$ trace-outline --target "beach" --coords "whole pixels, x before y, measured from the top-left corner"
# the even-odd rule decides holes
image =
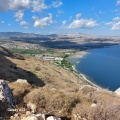
[[[96,84],[91,81],[93,80],[89,80],[91,79],[87,76],[81,73],[78,74],[78,73],[77,74],[79,77],[83,79],[83,83],[84,82],[87,84],[97,88],[98,89],[103,89],[101,87]],[[74,55],[70,56],[70,59],[74,58],[78,59],[76,58],[82,58],[86,56],[86,55],[90,53],[87,51],[78,51],[80,52],[76,52]],[[76,72],[78,72],[76,68],[74,64],[73,67],[73,68]],[[78,61],[75,63],[79,63],[81,61]],[[75,72],[75,74],[76,74],[76,73]]]

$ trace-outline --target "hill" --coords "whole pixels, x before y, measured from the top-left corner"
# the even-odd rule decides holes
[[[32,57],[28,57],[13,53],[10,51],[0,46],[0,79],[5,80],[8,84],[12,92],[15,99],[15,108],[11,111],[1,111],[6,120],[12,119],[21,120],[34,120],[33,119],[39,120],[41,115],[50,116],[54,116],[59,117],[63,120],[99,120],[113,120],[120,120],[120,96],[115,93],[101,88],[101,89],[86,84],[86,83],[80,75],[74,74],[68,70],[64,69],[53,64],[47,61],[40,59],[36,59]],[[43,117],[42,120],[46,120]]]

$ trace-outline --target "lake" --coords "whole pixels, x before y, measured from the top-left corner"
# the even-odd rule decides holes
[[[112,46],[108,48],[101,48],[89,50],[87,52],[89,53],[82,58],[71,58],[70,60],[73,65],[75,65],[76,70],[81,73],[85,75],[94,83],[104,88],[106,88],[110,90],[114,91],[118,88],[120,87],[120,45],[115,45],[117,46]]]

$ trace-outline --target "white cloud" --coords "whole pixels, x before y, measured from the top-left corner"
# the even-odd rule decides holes
[[[117,5],[120,5],[120,0],[117,0]]]
[[[92,28],[98,25],[95,20],[90,19],[86,19],[80,18],[82,19],[77,19],[72,22],[69,26],[66,27],[69,29],[87,29]]]
[[[8,26],[11,26],[11,24],[8,24]]]
[[[1,21],[2,24],[6,23],[4,22],[6,21]]]
[[[109,22],[105,23],[105,25],[112,25],[114,23],[112,22]]]
[[[48,8],[46,4],[45,6],[44,0],[33,0],[32,2],[33,12],[39,12],[43,10]]]
[[[15,13],[14,17],[16,18],[16,21],[19,21],[23,19],[24,13],[22,10],[19,10],[19,11]]]
[[[22,26],[25,28],[28,28],[29,26],[29,24],[25,21],[21,21],[20,24]]]
[[[120,30],[120,17],[116,17],[112,19],[114,20],[111,22],[107,22],[106,25],[111,25],[112,26],[111,30]]]
[[[119,22],[113,23],[112,29],[110,30],[120,30],[120,20]]]
[[[29,8],[30,4],[30,0],[0,0],[0,11],[4,11],[13,10],[23,10]]]
[[[63,3],[60,1],[53,1],[51,6],[56,8],[62,5]]]
[[[63,27],[65,25],[67,21],[65,20],[63,21],[62,22]]]
[[[112,21],[120,21],[120,17],[116,17],[112,19],[114,20]]]
[[[40,12],[42,10],[47,9],[47,5],[45,5],[44,0],[0,0],[0,11],[2,11],[15,10],[15,11],[18,10],[25,10],[31,8],[33,12]]]
[[[48,26],[54,22],[53,19],[52,14],[49,13],[49,17],[46,17],[41,19],[35,16],[31,17],[33,18],[34,21],[35,19],[34,26],[35,27],[40,28],[44,28]]]
[[[78,13],[77,15],[76,13],[76,19],[79,19],[81,17],[82,13]]]
[[[8,0],[9,2],[9,9],[14,10],[24,10],[29,8],[30,6],[30,2],[32,1],[28,0]]]

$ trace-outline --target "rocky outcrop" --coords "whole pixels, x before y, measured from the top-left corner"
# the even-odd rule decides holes
[[[46,119],[48,120],[61,120],[61,118],[58,118],[54,116],[51,116]]]
[[[0,117],[4,116],[3,113],[7,111],[9,109],[14,108],[14,104],[15,102],[11,91],[8,85],[4,80],[0,80]]]
[[[47,117],[43,114],[35,114],[37,115],[34,114],[32,115],[21,119],[24,120],[63,120],[60,118],[58,118],[54,116],[50,116],[46,118]]]
[[[35,115],[34,113],[33,115],[26,117],[22,118],[22,120],[45,120],[45,115],[43,114],[37,114]]]

